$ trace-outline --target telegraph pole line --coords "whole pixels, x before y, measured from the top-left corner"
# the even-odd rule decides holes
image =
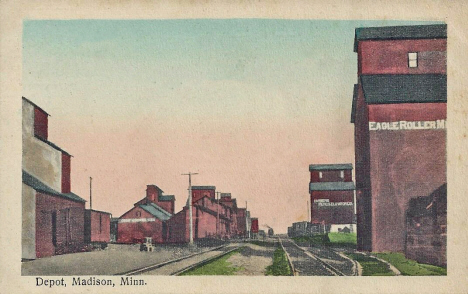
[[[215,192],[217,197],[217,212],[216,229],[216,236],[219,237],[220,237],[219,228],[219,209],[220,203],[219,198],[220,200],[219,194],[222,192]]]
[[[248,213],[247,200],[246,202],[246,234],[247,238],[250,238],[250,230],[248,222]]]
[[[188,190],[189,195],[188,199],[189,205],[189,243],[192,244],[193,244],[193,226],[192,199],[192,192],[191,177],[192,175],[196,175],[199,173],[193,173],[189,172],[181,175],[188,175],[189,179],[189,186]]]
[[[92,210],[92,177],[90,177],[90,210]]]

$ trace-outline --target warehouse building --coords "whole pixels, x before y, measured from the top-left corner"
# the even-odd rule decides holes
[[[311,223],[315,226],[310,228],[311,232],[319,230],[318,225],[323,226],[320,228],[325,228],[327,232],[339,232],[344,229],[355,232],[356,228],[354,221],[354,193],[355,187],[352,178],[352,164],[312,164],[309,166],[310,176],[310,182],[309,187],[311,203]]]
[[[238,209],[236,199],[232,198],[230,193],[221,193],[220,200],[216,199],[216,186],[192,186],[192,216],[193,238],[195,241],[203,239],[229,239],[239,236],[239,224],[244,225],[243,231],[245,235],[246,230],[245,225],[246,217],[244,213],[245,209],[242,210],[242,221],[238,216]],[[167,223],[168,231],[168,242],[173,243],[186,243],[190,241],[190,217],[189,204],[187,200],[187,203],[180,212],[176,213]]]
[[[110,242],[111,214],[107,212],[90,209],[86,209],[84,217],[84,238],[86,243],[89,244],[100,245],[104,247]]]
[[[258,239],[259,235],[259,225],[258,218],[251,218],[251,236],[249,236],[253,239]]]
[[[238,226],[238,213],[237,200],[234,198],[232,198],[231,193],[221,193],[220,197],[221,196],[219,200],[221,204],[226,206],[230,208],[231,210],[231,221],[229,230],[231,234],[230,233],[230,237],[234,237],[239,235]]]
[[[48,140],[48,113],[29,100],[23,97],[22,102],[22,183],[22,260],[29,260],[59,254],[81,251],[85,249],[84,230],[85,200],[71,192],[71,155],[67,152]]]
[[[156,185],[147,185],[146,197],[135,203],[133,208],[126,212],[119,218],[117,226],[117,243],[124,243],[128,244],[143,243],[146,237],[151,237],[154,243],[162,243],[167,242],[167,222],[173,215],[175,198],[174,195],[163,195],[163,191]]]
[[[358,82],[354,88],[351,122],[355,125],[355,153],[357,201],[358,249],[370,251],[381,251],[404,252],[406,236],[406,214],[411,199],[423,196],[429,196],[446,182],[446,112],[447,90],[446,63],[447,29],[446,25],[423,25],[415,26],[356,28],[354,50],[358,58]]]

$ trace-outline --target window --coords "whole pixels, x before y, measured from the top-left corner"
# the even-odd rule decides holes
[[[418,53],[414,52],[410,52],[409,54],[408,52],[408,66],[411,68],[416,68],[418,65]]]
[[[53,246],[57,246],[57,215],[56,211],[53,211],[52,214],[52,242]]]
[[[343,180],[344,176],[344,172],[342,169],[340,172],[340,176]]]
[[[139,211],[137,211],[136,214],[137,217],[140,217],[141,216],[141,212]]]
[[[321,172],[319,172],[319,178],[321,179],[323,177],[323,173]]]

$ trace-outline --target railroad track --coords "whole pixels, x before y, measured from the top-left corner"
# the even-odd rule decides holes
[[[300,275],[301,272],[307,275],[323,275],[342,276],[346,276],[344,273],[315,254],[298,246],[295,242],[289,239],[287,239],[281,243],[286,244],[285,249],[287,253],[288,261],[295,266],[293,266],[294,271],[294,275]],[[297,259],[306,256],[312,260],[308,263],[303,261],[298,263]],[[290,256],[297,257],[295,262]]]
[[[189,271],[199,266],[201,266],[210,263],[210,262],[222,257],[223,256],[228,254],[240,248],[241,246],[239,245],[234,248],[227,251],[219,254],[215,256],[211,257],[208,258],[192,265],[186,267],[171,274],[172,275],[177,276],[184,273]]]
[[[219,246],[206,251],[196,253],[186,256],[155,264],[136,269],[129,271],[116,274],[117,275],[127,276],[134,275],[138,275],[149,272],[166,267],[172,267],[178,263],[182,262],[194,257],[218,250],[223,252],[219,254],[212,256],[206,258],[200,261],[191,264],[180,269],[170,270],[169,275],[179,275],[196,267],[207,263],[213,260],[221,257],[241,247],[241,245],[236,246],[232,249],[224,251],[226,249],[231,245],[227,244],[225,245]]]

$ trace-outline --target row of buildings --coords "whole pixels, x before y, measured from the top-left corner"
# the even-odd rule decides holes
[[[114,237],[117,243],[131,244],[144,242],[145,237],[151,237],[155,243],[186,243],[190,241],[190,209],[192,209],[192,236],[194,241],[205,239],[221,239],[244,238],[250,237],[255,238],[258,232],[258,218],[250,218],[250,212],[245,208],[238,207],[236,199],[231,197],[231,193],[220,193],[220,198],[216,199],[216,186],[192,186],[192,205],[187,202],[180,212],[175,213],[174,209],[175,195],[164,195],[162,190],[157,185],[148,185],[146,191],[146,197],[135,203],[133,207],[119,218],[113,220],[115,231]]]
[[[28,260],[55,255],[90,250],[90,245],[107,243],[111,241],[130,244],[143,242],[146,237],[151,237],[155,243],[189,243],[190,224],[189,207],[192,208],[193,240],[212,238],[222,239],[256,237],[259,231],[257,218],[251,218],[248,209],[238,207],[236,199],[231,197],[231,193],[221,193],[220,199],[216,199],[216,188],[212,186],[192,186],[192,205],[187,204],[181,211],[175,213],[175,195],[166,195],[157,185],[147,185],[146,196],[120,217],[115,219],[107,212],[84,208],[86,200],[71,191],[71,154],[48,140],[48,121],[49,113],[23,96],[22,101],[22,142],[23,146],[22,159],[22,260]]]
[[[311,176],[309,186],[311,205],[311,222],[294,223],[289,232],[293,235],[343,230],[345,226],[352,230],[357,226],[357,249],[362,251],[385,252],[404,252],[407,257],[425,263],[446,266],[447,199],[446,122],[447,82],[446,67],[447,25],[432,25],[358,28],[355,31],[354,50],[357,54],[358,65],[357,82],[354,86],[351,120],[355,128],[355,186],[352,180],[352,164],[309,165]]]

